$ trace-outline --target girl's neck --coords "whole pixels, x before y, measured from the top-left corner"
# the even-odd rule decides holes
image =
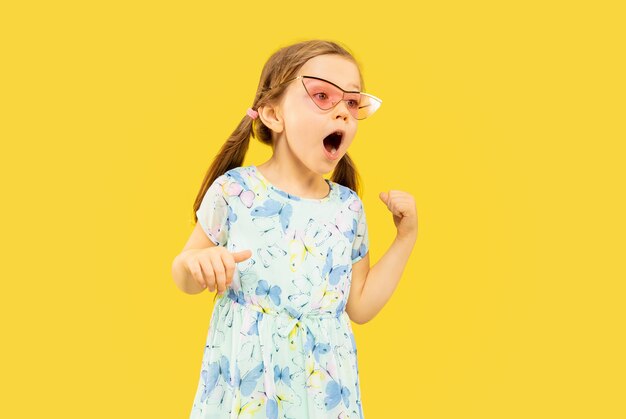
[[[309,170],[301,165],[296,165],[285,162],[280,162],[273,158],[260,165],[256,166],[261,173],[271,184],[284,191],[304,198],[314,198],[326,196],[328,193],[328,185],[322,176]]]

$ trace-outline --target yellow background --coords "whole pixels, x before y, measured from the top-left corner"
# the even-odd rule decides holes
[[[188,418],[197,384],[212,305],[212,294],[187,295],[175,288],[170,265],[192,232],[192,204],[209,163],[251,104],[264,62],[277,48],[313,37],[346,43],[362,64],[367,90],[384,101],[374,118],[362,121],[350,151],[364,180],[364,203],[369,225],[372,264],[384,254],[395,234],[393,221],[377,193],[393,188],[410,192],[416,199],[419,221],[418,240],[399,287],[380,315],[364,326],[355,325],[365,418],[626,418],[624,218],[624,162],[625,118],[624,12],[616,2],[475,1],[351,3],[347,2],[98,2],[3,3],[0,14],[2,73],[0,80],[2,159],[2,379],[1,418]],[[267,161],[270,149],[253,141],[245,164]]]

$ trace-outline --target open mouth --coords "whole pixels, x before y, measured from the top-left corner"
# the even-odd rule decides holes
[[[326,150],[332,155],[336,153],[340,146],[342,142],[343,136],[343,132],[339,131],[335,131],[324,138],[323,142]]]

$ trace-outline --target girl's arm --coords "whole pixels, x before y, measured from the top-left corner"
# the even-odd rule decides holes
[[[353,322],[360,324],[365,323],[375,317],[392,295],[401,277],[417,238],[417,218],[415,204],[412,196],[402,191],[390,191],[389,194],[382,192],[379,196],[393,214],[394,222],[398,231],[397,236],[387,251],[375,265],[370,269],[369,252],[360,260],[353,265],[350,292],[346,306],[346,311]]]

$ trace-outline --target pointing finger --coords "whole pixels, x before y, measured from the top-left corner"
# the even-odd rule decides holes
[[[235,262],[240,262],[245,260],[251,257],[253,255],[252,254],[251,250],[243,250],[245,251],[241,251],[233,253],[232,254],[233,257]]]

